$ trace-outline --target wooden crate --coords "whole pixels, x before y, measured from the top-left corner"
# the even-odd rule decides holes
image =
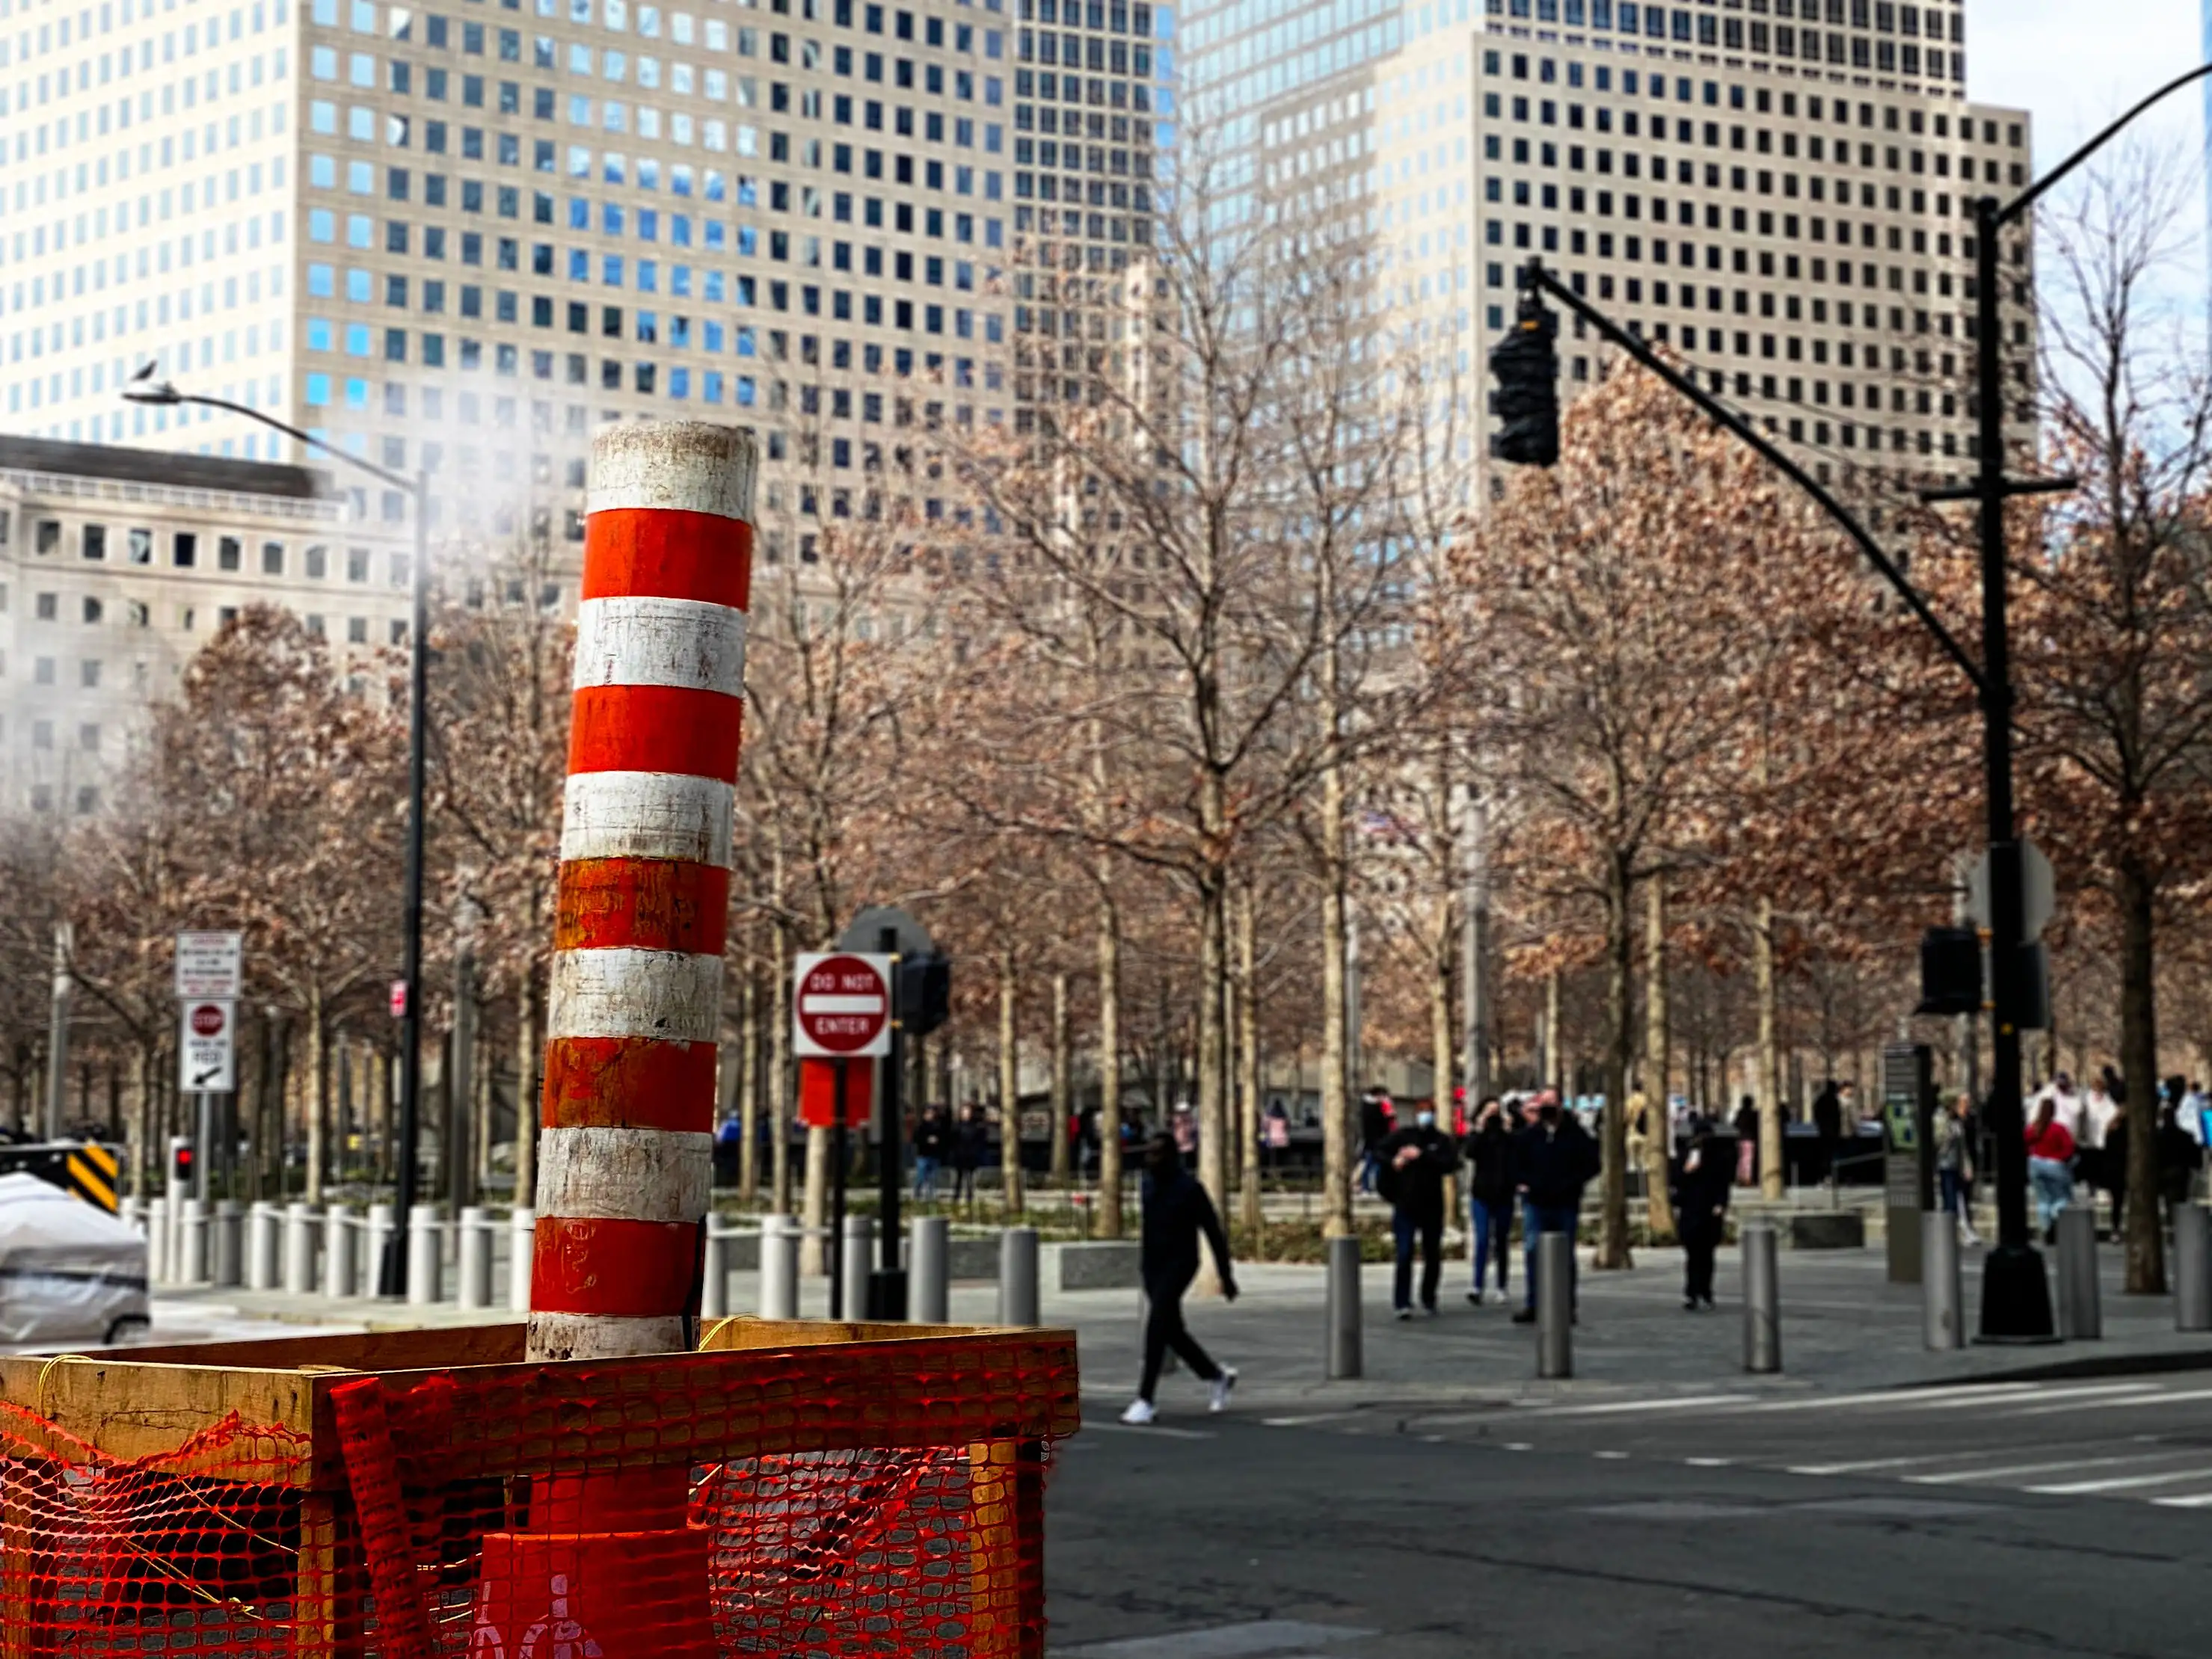
[[[299,1455],[277,1460],[255,1480],[300,1492],[300,1542],[294,1652],[319,1658],[361,1651],[361,1638],[338,1618],[338,1517],[350,1493],[331,1391],[369,1373],[398,1395],[438,1377],[498,1392],[504,1436],[476,1443],[459,1440],[440,1463],[442,1477],[457,1481],[517,1478],[617,1463],[709,1464],[771,1455],[964,1445],[970,1461],[975,1585],[995,1595],[1014,1582],[1024,1539],[1033,1547],[1042,1520],[1034,1447],[1074,1432],[1080,1420],[1073,1334],[1062,1331],[732,1318],[710,1323],[699,1352],[609,1361],[526,1362],[520,1323],[111,1351],[91,1356],[0,1358],[0,1395],[54,1432],[48,1444],[56,1461],[82,1462],[85,1447],[121,1462],[172,1456],[193,1436],[233,1418],[291,1438]],[[0,1548],[0,1605],[13,1607],[29,1572],[21,1529]],[[1014,1628],[976,1643],[975,1659],[1015,1659],[1042,1620],[1026,1617]],[[0,1629],[0,1659],[33,1659],[19,1617]],[[890,1402],[926,1398],[957,1402],[939,1421]]]

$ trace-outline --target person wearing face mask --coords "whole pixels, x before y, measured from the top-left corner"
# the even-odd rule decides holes
[[[1583,1189],[1599,1170],[1600,1154],[1595,1141],[1572,1116],[1563,1112],[1557,1093],[1547,1090],[1540,1098],[1537,1121],[1519,1133],[1514,1146],[1513,1174],[1523,1206],[1526,1297],[1523,1309],[1513,1316],[1516,1323],[1533,1323],[1536,1317],[1537,1273],[1541,1235],[1564,1231],[1571,1241],[1577,1233]],[[1570,1243],[1571,1272],[1575,1261]]]
[[[1203,1187],[1189,1175],[1173,1138],[1162,1133],[1150,1139],[1144,1150],[1140,1272],[1148,1306],[1142,1376],[1137,1396],[1121,1415],[1122,1423],[1142,1426],[1156,1420],[1154,1397],[1165,1353],[1171,1348],[1198,1378],[1208,1383],[1210,1411],[1224,1411],[1238,1376],[1234,1370],[1217,1365],[1184,1325],[1181,1303],[1200,1266],[1199,1243],[1201,1234],[1211,1249],[1225,1301],[1234,1302],[1238,1295],[1227,1239],[1214,1206]]]
[[[1437,1127],[1432,1102],[1420,1101],[1412,1124],[1392,1133],[1380,1147],[1378,1188],[1392,1204],[1395,1255],[1393,1304],[1401,1321],[1413,1317],[1412,1267],[1417,1242],[1421,1257],[1420,1305],[1426,1314],[1436,1315],[1442,1262],[1442,1237],[1444,1215],[1443,1179],[1458,1168],[1458,1153],[1451,1138]]]

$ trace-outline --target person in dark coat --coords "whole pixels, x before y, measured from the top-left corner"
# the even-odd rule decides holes
[[[1713,1134],[1711,1123],[1701,1117],[1678,1155],[1671,1172],[1669,1197],[1674,1207],[1677,1229],[1686,1253],[1685,1310],[1712,1309],[1715,1255],[1723,1239],[1732,1175],[1723,1145]]]
[[[1813,1104],[1813,1116],[1817,1135],[1818,1167],[1810,1172],[1812,1181],[1817,1182],[1832,1178],[1843,1133],[1843,1105],[1836,1081],[1828,1079]]]
[[[1753,1097],[1744,1095],[1734,1119],[1737,1157],[1736,1183],[1747,1187],[1755,1184],[1759,1177],[1758,1160],[1759,1140],[1760,1115]]]
[[[1370,1088],[1363,1092],[1360,1106],[1360,1125],[1362,1158],[1358,1185],[1363,1193],[1376,1194],[1380,1170],[1380,1149],[1392,1131],[1392,1116],[1388,1095],[1379,1089]]]
[[[951,1134],[951,1152],[954,1175],[954,1200],[964,1200],[972,1206],[975,1198],[975,1176],[988,1149],[988,1134],[979,1107],[972,1102],[963,1106]]]
[[[1498,1291],[1504,1300],[1509,1290],[1510,1246],[1512,1221],[1511,1135],[1503,1108],[1496,1097],[1483,1100],[1462,1148],[1463,1159],[1470,1171],[1468,1183],[1474,1285],[1468,1293],[1470,1303],[1481,1305],[1487,1261],[1494,1248]]]
[[[1384,1139],[1379,1150],[1378,1188],[1392,1204],[1395,1256],[1394,1306],[1400,1320],[1412,1317],[1412,1266],[1417,1241],[1421,1257],[1420,1305],[1425,1312],[1435,1316],[1442,1263],[1442,1236],[1444,1216],[1443,1180],[1458,1167],[1458,1154],[1451,1138],[1437,1126],[1432,1103],[1421,1101],[1411,1125],[1399,1128]]]
[[[933,1104],[926,1108],[914,1133],[914,1197],[921,1202],[934,1199],[938,1176],[949,1152],[953,1129],[941,1104]]]
[[[2170,1090],[2162,1105],[2155,1144],[2160,1193],[2167,1207],[2168,1217],[2190,1201],[2195,1176],[2203,1163],[2203,1151],[2181,1122],[2180,1111],[2186,1085]]]
[[[1135,1426],[1155,1421],[1154,1396],[1165,1354],[1170,1348],[1209,1389],[1209,1410],[1224,1411],[1237,1377],[1235,1370],[1218,1366],[1191,1335],[1183,1321],[1181,1302],[1200,1267],[1199,1245],[1201,1236],[1211,1249],[1224,1298],[1233,1303],[1237,1295],[1227,1237],[1209,1195],[1188,1170],[1171,1136],[1154,1135],[1145,1146],[1139,1273],[1148,1304],[1140,1389],[1120,1420]]]
[[[1522,1203],[1526,1291],[1525,1307],[1513,1316],[1516,1323],[1533,1323],[1536,1316],[1537,1277],[1540,1239],[1544,1233],[1565,1233],[1570,1238],[1571,1307],[1574,1295],[1572,1240],[1577,1230],[1583,1189],[1599,1170],[1601,1156],[1597,1144],[1574,1117],[1563,1111],[1557,1092],[1547,1091],[1539,1098],[1537,1121],[1521,1130],[1514,1142],[1512,1170],[1516,1189]]]

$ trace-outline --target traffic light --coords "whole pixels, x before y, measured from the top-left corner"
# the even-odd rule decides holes
[[[1920,946],[1922,999],[1914,1012],[1923,1015],[1979,1014],[1984,1006],[1983,958],[1979,935],[1972,928],[1937,927],[1925,931]]]
[[[1493,404],[1502,426],[1491,438],[1492,455],[1511,464],[1550,467],[1557,462],[1559,450],[1558,362],[1554,343],[1558,329],[1557,315],[1544,307],[1538,294],[1530,289],[1521,295],[1513,330],[1491,351],[1491,367],[1498,384]]]
[[[191,1141],[187,1138],[178,1136],[170,1138],[172,1184],[189,1188],[193,1180],[194,1164],[194,1148]]]
[[[896,1006],[900,1029],[910,1036],[924,1036],[941,1026],[950,1016],[950,961],[940,954],[925,957],[902,957],[897,964]]]

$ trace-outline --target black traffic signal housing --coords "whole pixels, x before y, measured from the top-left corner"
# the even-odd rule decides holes
[[[1522,290],[1512,331],[1492,349],[1489,361],[1498,384],[1493,405],[1502,424],[1490,441],[1493,457],[1516,465],[1550,467],[1557,463],[1559,450],[1558,357],[1555,347],[1559,319],[1533,289]]]
[[[1920,947],[1922,999],[1914,1012],[1923,1015],[1979,1014],[1984,1006],[1983,954],[1979,935],[1972,928],[1934,927],[1924,932]]]
[[[171,1142],[172,1161],[171,1179],[177,1183],[189,1188],[193,1180],[194,1147],[191,1140],[182,1137],[173,1137]]]
[[[945,1024],[950,1014],[950,960],[939,954],[923,957],[902,957],[897,964],[896,1005],[899,1029],[910,1036],[925,1036]]]

